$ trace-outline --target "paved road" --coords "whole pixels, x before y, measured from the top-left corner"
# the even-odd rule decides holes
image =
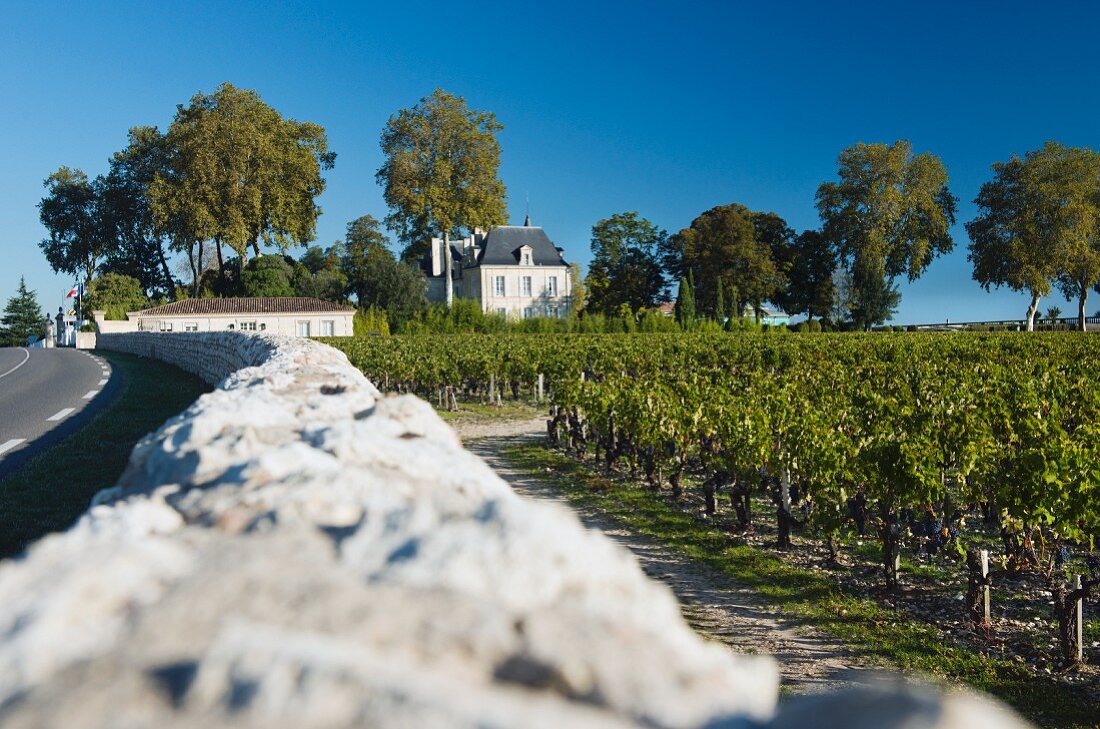
[[[110,365],[100,356],[72,349],[46,349],[0,348],[0,479],[4,478],[28,459],[75,431],[99,409],[113,398],[118,389],[117,377],[112,377]]]

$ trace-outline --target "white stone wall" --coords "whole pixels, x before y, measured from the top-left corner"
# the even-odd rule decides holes
[[[457,439],[426,403],[410,396],[384,397],[336,350],[304,339],[215,333],[190,335],[105,334],[101,346],[165,359],[222,385],[136,445],[120,483],[98,494],[86,515],[67,532],[42,539],[23,558],[0,563],[0,723],[6,727],[454,727],[745,727],[770,718],[777,700],[777,671],[770,658],[734,655],[718,644],[705,642],[687,627],[669,590],[645,577],[630,554],[559,506],[521,500]],[[966,721],[966,728],[1015,725],[998,712],[985,724],[971,713],[941,710],[938,698],[905,703],[894,690],[874,706],[943,727],[943,715]],[[867,722],[868,699],[803,713],[819,726],[901,726],[895,721]],[[797,718],[784,724],[782,712],[773,726],[807,726]]]

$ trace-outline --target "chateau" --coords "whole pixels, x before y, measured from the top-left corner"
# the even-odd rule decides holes
[[[470,237],[451,242],[451,291],[453,298],[476,299],[484,312],[500,314],[512,318],[528,318],[537,316],[564,317],[571,311],[572,271],[563,257],[561,248],[555,247],[541,227],[531,225],[529,215],[522,226],[498,226],[486,233],[476,228]],[[428,280],[428,299],[434,302],[445,302],[449,300],[446,256],[443,239],[433,238],[430,253],[422,260],[422,267]]]

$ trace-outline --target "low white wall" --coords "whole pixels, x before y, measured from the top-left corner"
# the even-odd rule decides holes
[[[22,559],[0,563],[0,720],[5,727],[416,727],[745,727],[771,718],[778,695],[776,664],[769,658],[735,655],[689,630],[670,591],[645,577],[629,553],[598,532],[589,531],[565,508],[522,500],[460,442],[425,402],[410,396],[384,397],[336,350],[305,339],[201,334],[103,334],[100,347],[162,358],[221,385],[136,446],[120,483],[98,494],[87,514],[69,531],[42,539]],[[772,726],[894,726],[924,718],[920,726],[1014,727],[1014,719],[969,700],[948,700],[889,689],[878,699],[836,697]]]

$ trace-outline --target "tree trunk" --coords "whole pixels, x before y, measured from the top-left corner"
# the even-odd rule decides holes
[[[250,244],[254,252],[254,257],[259,257],[261,254],[258,244],[258,238],[254,237],[251,241]]]
[[[1086,284],[1081,287],[1078,303],[1078,329],[1081,331],[1086,331],[1086,307],[1088,296],[1088,285]]]
[[[198,244],[198,256],[200,263],[202,256],[202,241],[198,241],[188,246],[188,259],[190,267],[192,271],[193,278],[192,283],[192,297],[198,298],[199,279],[198,266],[195,259],[195,245]]]
[[[1030,332],[1034,331],[1034,322],[1038,307],[1040,296],[1033,293],[1032,296],[1031,302],[1027,310],[1027,321],[1026,330]]]
[[[169,268],[162,243],[158,241],[157,249],[159,262],[161,267],[164,278],[165,289],[166,295],[170,298],[174,298],[175,290],[174,281]]]
[[[777,515],[778,529],[777,548],[784,550],[791,548],[791,540],[790,536],[792,523],[791,510],[790,483],[790,470],[784,467],[780,470],[779,493]]]
[[[219,272],[219,277],[224,279],[224,264],[222,246],[220,238],[215,238],[215,244],[218,264]]]
[[[884,570],[886,589],[892,592],[898,588],[898,573],[897,569],[899,550],[899,526],[896,519],[886,508],[882,506],[881,519],[880,538],[882,549],[882,562]]]
[[[445,281],[446,303],[448,310],[452,306],[453,300],[452,258],[449,243],[449,231],[444,231],[443,236],[445,268]]]

